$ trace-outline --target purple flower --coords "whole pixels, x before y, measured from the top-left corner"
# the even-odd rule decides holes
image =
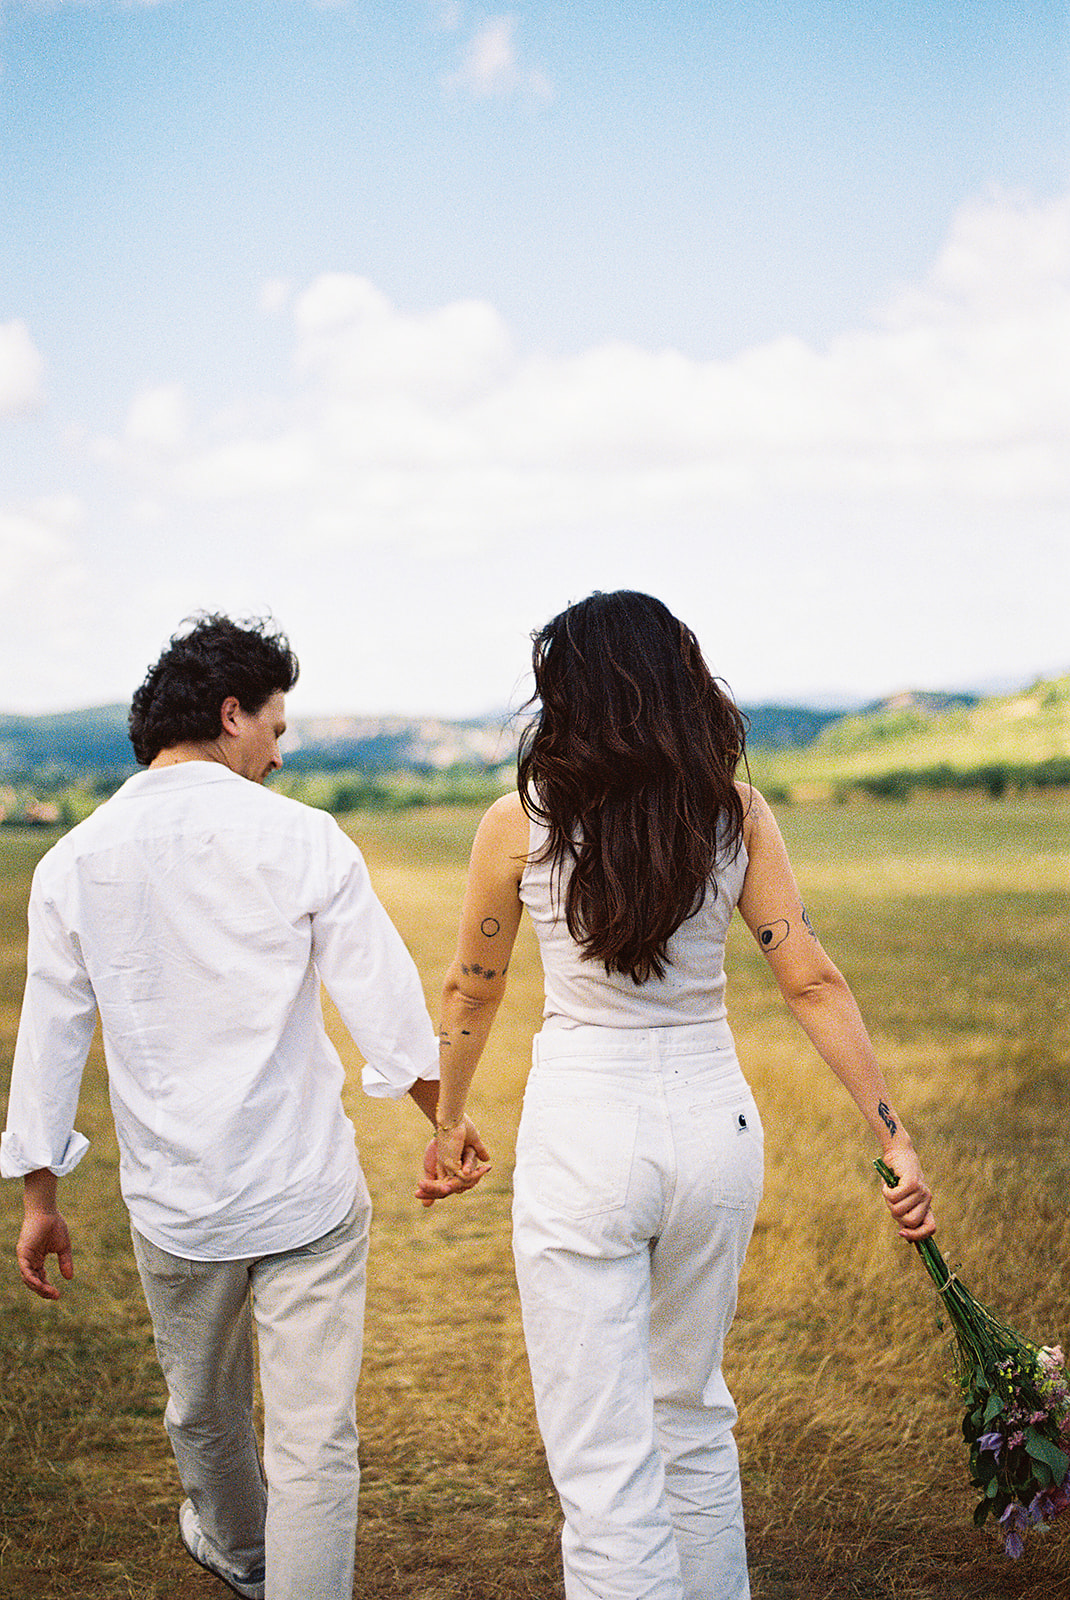
[[[1016,1560],[1024,1553],[1024,1542],[1021,1536],[1015,1530],[1005,1536],[1004,1546],[1007,1556]]]
[[[1000,1433],[993,1431],[979,1436],[977,1443],[980,1449],[994,1454],[998,1460],[1002,1449],[1003,1439]]]
[[[1029,1519],[1031,1524],[1035,1526],[1043,1526],[1053,1515],[1050,1492],[1040,1491],[1035,1495],[1028,1508]]]

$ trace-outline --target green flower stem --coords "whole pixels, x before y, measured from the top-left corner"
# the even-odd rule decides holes
[[[995,1320],[950,1271],[940,1251],[931,1238],[913,1242],[932,1281],[939,1291],[954,1330],[962,1362],[964,1380],[977,1365],[1006,1394],[1008,1386],[1000,1382],[996,1369],[1000,1363],[1024,1350],[1035,1354],[1035,1347]],[[874,1166],[888,1187],[896,1187],[899,1177],[883,1159],[876,1159]]]

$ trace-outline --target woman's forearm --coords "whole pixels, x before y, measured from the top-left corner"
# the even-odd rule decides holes
[[[468,1093],[501,1000],[500,992],[477,997],[448,980],[443,994],[439,1035],[440,1059],[440,1081],[436,1122],[439,1127],[451,1128],[463,1118]]]
[[[811,985],[799,993],[786,995],[787,1004],[821,1057],[840,1080],[886,1152],[910,1146],[911,1141],[900,1116],[894,1107],[873,1046],[856,1002],[846,981],[838,973]]]

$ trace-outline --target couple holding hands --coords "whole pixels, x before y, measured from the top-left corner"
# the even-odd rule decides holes
[[[363,1088],[375,1097],[409,1094],[435,1127],[416,1194],[426,1206],[479,1182],[489,1155],[465,1110],[466,1097],[505,987],[511,947],[525,906],[533,919],[545,973],[545,1005],[518,1132],[513,1208],[514,1253],[539,1425],[564,1517],[562,1547],[567,1600],[743,1600],[749,1592],[732,1400],[720,1370],[762,1182],[762,1122],[739,1065],[725,1011],[724,938],[737,907],[766,957],[789,1008],[856,1103],[900,1183],[884,1195],[904,1239],[933,1232],[929,1190],[852,996],[807,919],[774,817],[758,792],[738,778],[745,721],[708,670],[694,635],[652,596],[623,590],[573,604],[534,635],[535,714],[520,743],[517,791],[492,804],[475,835],[456,953],[446,978],[437,1040],[412,960],[374,892],[361,853],[328,815],[267,790],[298,669],[286,638],[268,627],[207,615],[172,640],[133,698],[129,730],[141,771],[41,858],[30,895],[27,974],[0,1171],[24,1179],[25,1217],[16,1252],[26,1286],[54,1300],[46,1259],[73,1276],[71,1245],[56,1188],[88,1148],[74,1126],[82,1071],[99,1013],[134,1249],[169,1395],[165,1417],[184,1493],[180,1534],[193,1559],[252,1600],[351,1600],[359,1482],[355,1398],[361,1356],[370,1201],[341,1099],[344,1071],[322,1025],[322,982],[364,1057]],[[265,1416],[262,1455],[253,1424],[254,1364],[258,1357]],[[820,1166],[803,1179],[820,1205]]]

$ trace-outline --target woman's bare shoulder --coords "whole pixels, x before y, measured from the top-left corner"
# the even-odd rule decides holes
[[[760,828],[763,818],[771,815],[768,804],[759,790],[747,781],[735,780],[735,786],[743,805],[743,833],[745,846],[750,851],[755,833]]]
[[[478,835],[483,842],[516,857],[526,857],[529,844],[529,822],[518,793],[513,791],[494,801],[484,815],[479,826]]]

